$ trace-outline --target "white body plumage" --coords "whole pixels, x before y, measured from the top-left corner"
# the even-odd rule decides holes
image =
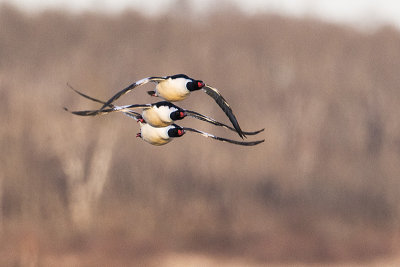
[[[173,123],[173,121],[170,116],[172,112],[174,112],[178,110],[178,109],[174,107],[162,106],[156,107],[158,106],[154,106],[150,108],[145,108],[142,113],[142,116],[145,121],[149,124],[154,127],[165,127]]]
[[[140,137],[145,141],[153,145],[160,146],[168,143],[173,140],[172,139],[168,134],[169,129],[173,128],[175,127],[171,125],[166,127],[162,127],[158,128],[154,127],[147,123],[143,123],[139,122],[140,124]]]
[[[169,78],[158,83],[155,90],[157,96],[158,96],[168,101],[173,101],[171,102],[184,100],[190,93],[190,92],[187,88],[187,83],[192,81],[193,80],[189,79],[181,77],[182,78]]]

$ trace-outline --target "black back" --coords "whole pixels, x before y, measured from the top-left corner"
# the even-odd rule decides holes
[[[178,109],[179,110],[180,108],[172,103],[167,101],[159,101],[161,102],[154,103],[153,106],[156,106],[158,108],[162,106],[166,106],[170,108],[173,107]]]
[[[193,80],[193,79],[184,74],[175,74],[177,75],[167,76],[167,78],[175,79],[179,78],[183,78]]]

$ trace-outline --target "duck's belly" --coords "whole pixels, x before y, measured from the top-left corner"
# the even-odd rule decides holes
[[[153,127],[148,124],[144,124],[141,128],[141,135],[143,140],[153,145],[160,146],[168,143],[173,140],[167,136],[164,128],[157,128]]]
[[[190,92],[186,87],[186,85],[187,81],[185,80],[176,79],[174,80],[169,79],[159,83],[156,87],[156,91],[157,95],[158,96],[168,101],[174,102],[184,100],[190,93]]]
[[[162,118],[159,113],[156,112],[154,108],[150,108],[143,111],[142,115],[144,120],[149,124],[154,127],[165,127],[171,124],[172,123],[172,119],[166,120],[166,118]]]

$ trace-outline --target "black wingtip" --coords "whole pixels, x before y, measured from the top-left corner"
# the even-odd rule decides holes
[[[259,141],[255,141],[256,144],[259,144],[265,142],[265,139]]]
[[[68,82],[66,83],[67,87],[68,87],[73,90],[76,91],[76,89]]]
[[[244,133],[247,135],[255,135],[264,131],[266,129],[264,128],[253,132],[249,132],[245,131]]]
[[[265,141],[265,138],[264,140],[252,141],[238,141],[221,137],[215,136],[211,134],[195,129],[186,127],[183,127],[183,129],[189,131],[201,134],[202,135],[205,137],[208,137],[219,141],[226,142],[233,144],[245,146],[254,146],[259,144]]]
[[[247,146],[254,146],[262,143],[265,142],[265,139],[261,140],[248,142],[242,142],[242,145]]]
[[[245,137],[246,138],[248,137],[241,131],[240,127],[236,127],[234,124],[234,128],[241,139],[242,137],[243,141]]]
[[[262,143],[265,142],[265,139],[261,140],[246,142],[237,142],[235,143],[241,145],[246,146],[254,146]]]
[[[203,91],[207,94],[214,99],[214,100],[220,107],[225,113],[228,117],[232,124],[238,134],[242,139],[247,138],[246,136],[241,129],[237,120],[231,108],[224,98],[217,89],[212,87],[206,84],[204,88],[203,86]]]
[[[228,117],[232,123],[232,125],[233,125],[235,129],[238,134],[242,139],[247,138],[246,134],[242,131],[236,118],[232,111],[229,114],[229,112],[227,113]]]

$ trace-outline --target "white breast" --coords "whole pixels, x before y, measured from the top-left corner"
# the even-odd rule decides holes
[[[173,126],[169,126],[160,128],[153,127],[149,124],[145,123],[140,123],[141,127],[141,136],[143,140],[153,145],[158,145],[156,146],[163,145],[168,143],[173,140],[168,135],[168,130]]]
[[[191,81],[191,80],[184,78],[179,78],[173,79],[169,78],[169,79],[159,82],[156,87],[156,91],[157,95],[168,101],[180,101],[186,98],[190,93],[190,91],[186,88],[186,84]]]
[[[154,106],[154,107],[147,109],[143,111],[142,115],[145,121],[149,124],[154,127],[165,127],[173,123],[172,119],[170,117],[171,112],[173,112],[177,110],[176,108],[172,107],[170,108],[166,106],[162,106],[158,107]]]

